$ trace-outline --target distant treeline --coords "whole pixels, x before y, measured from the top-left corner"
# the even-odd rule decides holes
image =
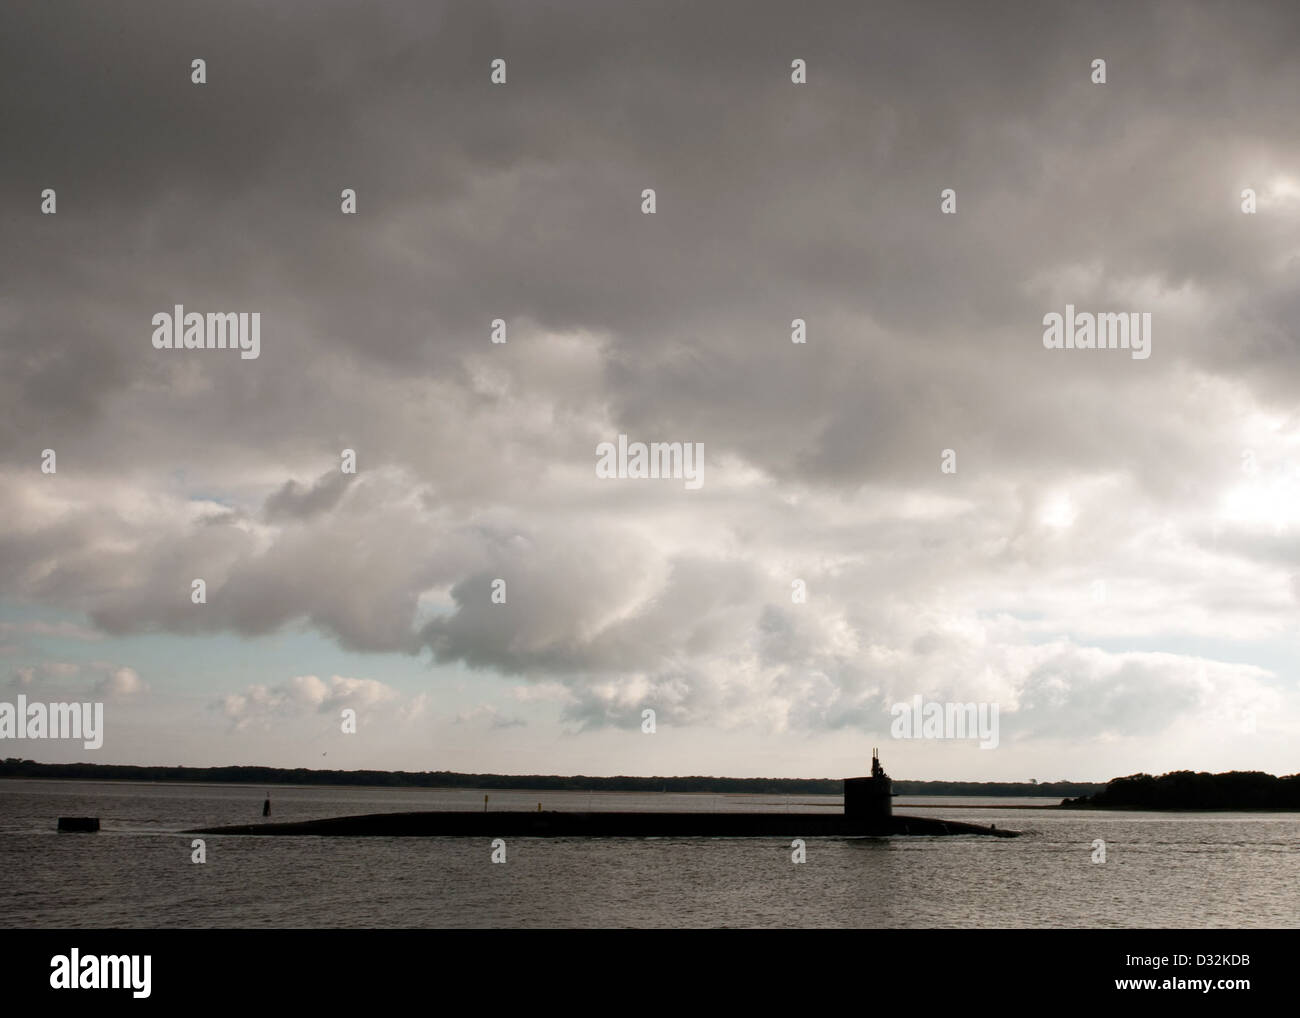
[[[291,769],[251,766],[196,768],[192,767],[89,764],[46,764],[10,758],[0,762],[0,777],[53,778],[74,780],[173,781],[180,782],[462,788],[538,790],[748,793],[839,795],[842,791],[841,779],[832,779],[627,776],[602,777],[584,776],[474,774],[444,771],[418,772],[361,770],[357,771]],[[1103,788],[1100,784],[1060,782],[1046,784],[993,782],[893,781],[893,790],[900,795],[1055,796],[1085,795]]]
[[[1261,772],[1230,772],[1215,774],[1205,772],[1177,771],[1154,777],[1144,773],[1113,779],[1101,790],[1091,795],[1065,800],[1061,806],[1085,808],[1211,810],[1300,809],[1300,774],[1280,777]]]
[[[1054,798],[1058,796],[1080,796],[1099,791],[1105,787],[1100,783],[1059,781],[1050,783],[929,781],[894,780],[892,784],[894,793],[903,796],[927,795],[931,796],[960,795],[1005,797],[1029,796]]]

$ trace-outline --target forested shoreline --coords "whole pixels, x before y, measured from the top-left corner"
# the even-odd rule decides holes
[[[115,765],[83,763],[51,764],[9,758],[0,763],[0,778],[30,778],[162,782],[225,783],[544,790],[799,794],[839,795],[842,791],[841,779],[765,778],[738,778],[711,776],[589,776],[479,774],[445,771],[318,770],[251,766],[203,767]],[[1104,788],[1100,783],[1074,782],[1033,783],[893,780],[893,789],[896,795],[1030,796],[1049,797],[1086,795]]]
[[[1214,774],[1208,772],[1178,771],[1155,776],[1144,773],[1113,779],[1104,788],[1092,794],[1066,800],[1061,804],[1064,808],[1214,810],[1300,810],[1300,774],[1280,777],[1258,771],[1237,771]]]

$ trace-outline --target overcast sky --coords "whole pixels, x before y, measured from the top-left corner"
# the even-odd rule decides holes
[[[1259,769],[1293,774],[1300,723],[1300,131],[1300,7],[1275,4],[708,3],[5,3],[0,29],[0,698],[105,701],[105,743],[0,742],[0,756],[147,764],[253,764],[522,772],[841,776],[866,771],[875,744],[895,778],[1102,780],[1136,771]],[[153,348],[151,317],[174,307],[261,313],[261,355]],[[890,706],[914,697],[999,705],[1000,744],[890,738]],[[1152,314],[1151,352],[1045,349],[1043,316],[1066,308]],[[596,477],[597,443],[629,440],[704,443],[704,483]],[[357,215],[340,211],[342,189],[356,189]],[[206,580],[207,604],[191,603],[192,579]],[[792,319],[807,321],[807,343],[791,343]]]

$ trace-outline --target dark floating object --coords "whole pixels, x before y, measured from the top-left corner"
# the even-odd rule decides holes
[[[226,826],[185,832],[196,834],[356,836],[414,837],[418,836],[487,837],[867,837],[898,835],[984,835],[1015,838],[1019,833],[955,821],[892,815],[891,782],[873,751],[872,776],[844,780],[844,812],[840,814],[815,813],[617,812],[491,812],[457,811],[370,814],[300,822]]]
[[[100,828],[99,817],[59,817],[57,827],[59,832],[98,832]]]

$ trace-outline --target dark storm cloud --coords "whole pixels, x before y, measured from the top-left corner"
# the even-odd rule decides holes
[[[204,364],[221,382],[206,400],[157,408],[220,429],[215,442],[275,439],[281,446],[325,419],[296,382],[303,360],[359,358],[368,367],[458,379],[463,351],[482,343],[491,317],[610,336],[605,396],[629,426],[686,424],[785,475],[896,474],[915,454],[905,392],[956,387],[934,376],[959,348],[975,346],[1001,360],[963,407],[937,398],[927,410],[936,427],[1001,436],[996,395],[1004,385],[1041,385],[1055,365],[1034,348],[1048,294],[1024,292],[1027,277],[1102,259],[1105,274],[1076,297],[1106,301],[1128,277],[1220,291],[1246,275],[1269,287],[1263,264],[1285,240],[1261,219],[1265,242],[1244,233],[1234,198],[1240,169],[1224,160],[1225,143],[1276,146],[1300,72],[1284,54],[1297,29],[1285,11],[1118,5],[934,5],[923,19],[913,6],[657,4],[618,12],[581,5],[382,5],[366,10],[330,5],[150,8],[84,6],[55,32],[44,7],[22,4],[7,11],[5,124],[23,143],[1,178],[14,232],[3,269],[25,296],[6,367],[25,418],[51,431],[105,423],[114,392],[171,367],[141,341],[149,314],[178,300],[200,309],[267,305],[269,346],[262,365]],[[1161,358],[1257,359],[1290,372],[1294,338],[1280,344],[1171,343],[1162,329]],[[779,415],[797,436],[773,449],[747,436],[791,380]],[[807,317],[818,354],[791,374],[788,321]],[[60,216],[39,217],[35,196],[44,185],[61,188]],[[1112,67],[1107,87],[1087,83],[1087,61],[1104,51]],[[884,431],[871,460],[844,454],[857,435]],[[495,89],[485,73],[492,55],[510,58],[511,84]],[[1280,325],[1292,308],[1281,293],[1252,312]],[[943,186],[958,187],[959,217],[933,215]],[[640,188],[657,188],[661,210],[653,221],[638,214]],[[361,216],[337,215],[340,187],[358,188]],[[810,60],[810,85],[789,87],[790,55]],[[189,84],[189,59],[208,59],[210,84]],[[887,346],[863,346],[863,323],[878,327]]]

